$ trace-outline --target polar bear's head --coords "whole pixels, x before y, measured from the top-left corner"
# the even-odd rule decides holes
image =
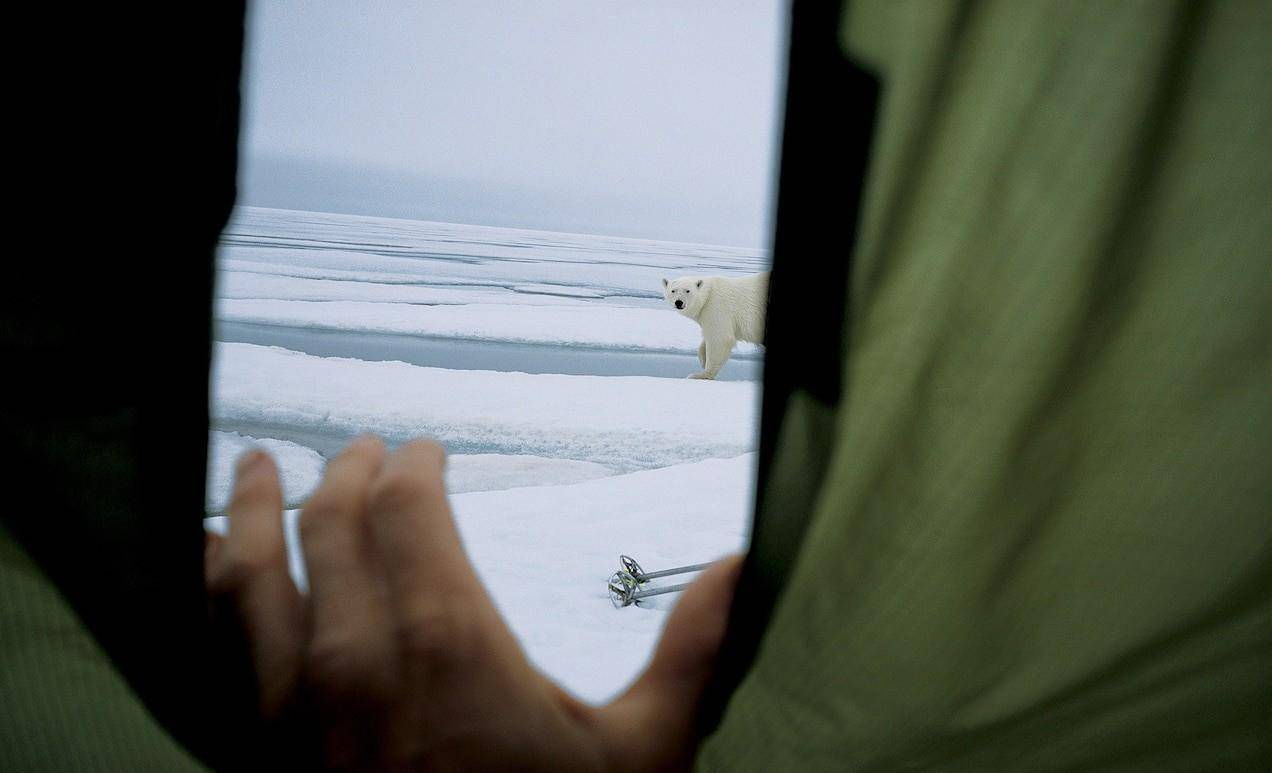
[[[663,279],[664,297],[678,312],[690,318],[697,319],[711,287],[702,278],[682,277],[673,280]]]

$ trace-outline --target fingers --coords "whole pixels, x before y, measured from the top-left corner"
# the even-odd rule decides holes
[[[255,450],[244,454],[236,465],[235,482],[227,512],[229,516],[228,543],[232,548],[272,566],[281,556],[285,565],[285,545],[281,521],[282,495],[275,464],[270,456],[263,451]]]
[[[477,679],[491,679],[526,664],[517,644],[480,583],[464,551],[445,492],[443,479],[444,451],[432,441],[414,441],[401,447],[386,463],[372,488],[370,499],[372,539],[385,572],[396,645],[411,678],[439,689],[450,680],[468,681],[470,689]]]
[[[549,683],[526,659],[483,588],[465,554],[443,486],[444,452],[434,443],[416,440],[390,455],[377,438],[360,438],[333,460],[301,517],[300,531],[310,582],[308,605],[301,605],[289,580],[280,514],[281,496],[273,463],[256,457],[244,461],[231,505],[229,536],[207,543],[208,566],[246,566],[229,574],[247,612],[246,627],[254,645],[262,692],[290,699],[305,727],[319,736],[309,745],[323,750],[325,764],[340,769],[418,769],[432,762],[439,769],[596,768],[666,770],[686,767],[691,760],[694,712],[725,629],[729,599],[740,562],[736,557],[710,569],[682,595],[648,671],[626,695],[602,711],[593,710]],[[291,674],[284,684],[268,683],[273,671]],[[291,595],[283,599],[282,580]]]
[[[693,748],[692,735],[698,702],[712,672],[715,659],[725,634],[733,592],[742,566],[742,555],[733,555],[722,560],[705,571],[683,594],[670,616],[649,667],[625,694],[599,712],[601,731],[617,754],[613,761],[621,768],[667,770],[687,767],[689,760],[676,757]],[[653,736],[663,741],[653,746],[646,741]]]
[[[280,567],[286,573],[286,553],[281,516],[281,493],[274,464],[269,456],[258,450],[243,455],[236,468],[234,488],[228,508],[229,528],[225,538],[208,535],[205,545],[205,571],[210,591],[214,593],[229,592],[251,595],[268,582]]]
[[[374,667],[384,648],[379,642],[388,634],[388,619],[384,604],[383,581],[375,566],[369,542],[367,519],[367,492],[387,457],[383,442],[376,437],[364,436],[357,439],[327,465],[322,482],[302,512],[299,530],[310,586],[309,602],[313,632],[309,657],[335,681],[355,681],[368,677],[365,668]]]
[[[329,464],[323,481],[302,514],[301,531],[311,588],[310,603],[313,627],[308,659],[336,697],[343,692],[367,694],[376,684],[391,691],[395,658],[403,658],[431,674],[453,671],[460,654],[488,648],[470,647],[498,616],[465,557],[446,497],[442,475],[444,451],[431,441],[412,441],[390,455],[377,438],[361,437]]]
[[[400,611],[413,612],[412,601],[445,596],[466,598],[481,592],[481,587],[464,552],[445,491],[443,477],[445,454],[441,446],[431,441],[417,440],[404,445],[385,463],[370,492],[371,532],[377,553],[384,565],[391,595]]]
[[[359,438],[328,465],[323,481],[302,513],[300,529],[310,582],[311,629],[303,676],[323,715],[326,760],[338,767],[343,760],[351,769],[364,759],[415,760],[466,744],[470,729],[487,720],[491,705],[530,693],[538,696],[537,673],[528,665],[481,586],[464,553],[445,493],[443,478],[444,451],[429,440],[408,442],[390,454],[377,438]]]
[[[205,553],[205,570],[209,592],[214,596],[228,597],[247,635],[254,668],[260,677],[262,709],[268,714],[280,704],[297,670],[302,635],[303,605],[289,574],[282,518],[282,495],[276,467],[268,455],[260,451],[252,451],[242,457],[237,465],[234,488],[228,508],[229,530],[226,537],[208,539]]]

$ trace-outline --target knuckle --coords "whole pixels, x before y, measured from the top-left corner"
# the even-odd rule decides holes
[[[396,627],[396,635],[402,651],[409,657],[425,660],[437,667],[460,665],[471,655],[482,651],[479,640],[480,635],[475,620],[456,604],[439,599],[417,601],[401,615]]]
[[[344,517],[352,511],[354,504],[348,498],[330,490],[319,488],[306,504],[299,518],[298,529],[302,539],[309,538],[324,531],[328,525]]]
[[[374,650],[349,631],[342,632],[336,631],[317,636],[311,642],[306,653],[306,669],[311,680],[325,690],[338,693],[353,690],[365,689],[376,682],[375,678],[384,664],[377,658]]]
[[[219,592],[234,592],[244,587],[249,581],[267,568],[270,557],[259,551],[247,551],[232,543],[221,550],[215,562],[213,589]]]
[[[321,532],[323,522],[330,519],[332,509],[329,500],[322,498],[316,494],[304,508],[298,520],[297,528],[302,541],[310,541],[317,533]]]

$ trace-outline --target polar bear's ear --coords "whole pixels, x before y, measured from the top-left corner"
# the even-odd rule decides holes
[[[696,286],[699,288],[701,288],[703,281],[704,280],[698,280]]]
[[[666,287],[668,286],[668,279],[664,278],[663,277],[662,282],[663,286]]]

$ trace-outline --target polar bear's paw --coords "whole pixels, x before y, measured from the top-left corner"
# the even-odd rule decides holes
[[[696,379],[713,380],[714,376],[704,370],[703,372],[695,373],[688,376],[687,378],[692,379]]]

